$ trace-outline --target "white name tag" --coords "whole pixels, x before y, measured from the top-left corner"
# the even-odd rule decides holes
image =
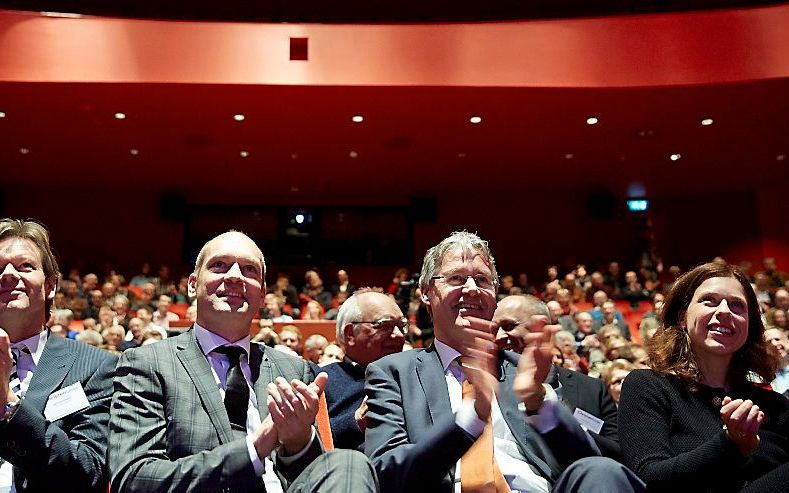
[[[85,409],[89,407],[89,403],[80,381],[52,393],[49,397],[44,412],[44,416],[49,422],[53,422],[74,413]]]
[[[584,429],[599,434],[604,424],[604,421],[589,413],[579,408],[576,408],[573,414],[573,416]]]

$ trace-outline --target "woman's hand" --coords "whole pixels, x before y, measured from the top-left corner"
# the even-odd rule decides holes
[[[743,455],[748,456],[756,449],[759,443],[758,431],[760,426],[764,419],[764,413],[750,400],[744,400],[740,399],[732,400],[728,395],[723,399],[720,414],[726,430],[727,438],[737,445]]]

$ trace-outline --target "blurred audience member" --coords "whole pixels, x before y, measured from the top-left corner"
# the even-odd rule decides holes
[[[286,325],[281,328],[279,335],[281,344],[292,350],[295,354],[301,357],[302,347],[302,335],[300,329],[294,325]]]
[[[771,383],[772,390],[783,394],[789,390],[789,358],[787,357],[789,352],[789,338],[783,330],[772,327],[766,329],[764,334],[766,340],[770,342],[775,347],[781,358],[782,366],[778,368],[775,378]]]
[[[304,309],[309,301],[316,301],[323,307],[323,311],[330,309],[332,304],[332,294],[324,288],[323,282],[318,273],[314,270],[310,270],[305,273],[305,281],[306,283],[299,297],[300,299],[302,308]]]
[[[336,296],[340,293],[344,293],[350,295],[355,291],[356,287],[349,282],[349,277],[347,271],[340,269],[337,273],[337,283],[333,285],[331,291],[332,295]]]
[[[273,293],[269,293],[265,295],[264,301],[266,312],[266,317],[274,322],[292,322],[294,318],[282,312],[285,302],[285,298],[279,294]]]
[[[304,341],[303,354],[303,358],[313,363],[318,364],[324,349],[328,344],[328,340],[323,336],[319,334],[312,334]]]
[[[324,350],[318,363],[318,365],[322,367],[327,365],[331,363],[343,361],[345,354],[342,348],[338,344],[334,343],[329,343]]]
[[[621,393],[621,387],[624,380],[627,375],[636,368],[632,363],[624,359],[615,359],[604,366],[599,376],[603,381],[609,393],[618,407]]]
[[[177,314],[168,311],[172,301],[170,297],[166,295],[159,295],[156,311],[152,314],[152,322],[156,325],[165,329],[169,328],[171,322],[180,320]]]

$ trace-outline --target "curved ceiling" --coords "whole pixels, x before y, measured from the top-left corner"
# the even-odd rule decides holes
[[[56,18],[17,12],[0,12],[0,186],[62,182],[85,187],[178,189],[196,193],[220,185],[226,196],[258,201],[374,202],[408,201],[407,197],[458,195],[477,182],[503,193],[606,190],[621,194],[664,196],[710,191],[745,190],[789,180],[789,28],[789,5],[761,8],[603,18],[467,24],[334,26],[330,25],[173,22],[96,18]],[[308,38],[308,61],[289,61],[290,38]]]

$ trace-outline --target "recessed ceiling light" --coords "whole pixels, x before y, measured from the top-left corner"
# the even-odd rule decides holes
[[[0,112],[0,118],[4,118],[6,117],[6,113],[1,111]]]
[[[358,157],[358,152],[356,151],[350,151],[349,155],[351,158],[355,158]]]
[[[586,122],[590,125],[594,125],[598,123],[599,122],[598,118],[594,116],[591,116],[587,118]]]
[[[24,155],[28,154],[31,151],[27,148],[23,148],[25,147],[19,149],[19,152]]]
[[[234,120],[238,122],[240,122],[245,120],[245,115],[241,114],[235,114],[233,117]]]
[[[240,151],[240,157],[244,158],[248,157],[249,153],[247,152],[249,151],[244,150]]]
[[[778,161],[782,161],[785,160],[786,156],[783,154],[779,154],[776,156],[776,160]]]
[[[129,151],[131,155],[136,156],[139,154],[139,150],[135,148],[133,148]]]
[[[473,124],[477,124],[481,122],[482,120],[483,119],[479,116],[473,116],[469,118],[469,122]]]
[[[574,158],[574,154],[570,153],[568,153],[564,155],[565,159],[569,160]]]
[[[363,115],[355,115],[352,117],[352,121],[355,123],[360,123],[364,121],[364,119]]]
[[[126,114],[121,112],[116,112],[114,116],[116,117],[114,118],[121,120],[126,118]]]
[[[675,153],[670,155],[670,159],[673,161],[676,161],[680,159],[681,157],[682,156],[678,153]]]
[[[458,153],[458,158],[464,158],[466,157],[466,153],[462,152],[460,153]]]
[[[292,153],[291,155],[291,159],[294,160],[296,160],[298,158],[298,154],[296,153]]]
[[[701,125],[704,126],[708,126],[713,124],[713,119],[709,118],[706,118],[701,121]]]

